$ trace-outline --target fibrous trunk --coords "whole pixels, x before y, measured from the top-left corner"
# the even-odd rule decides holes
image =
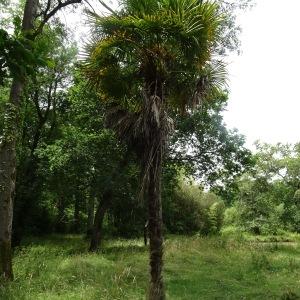
[[[163,251],[162,214],[161,191],[161,152],[157,151],[154,155],[153,160],[154,165],[150,166],[149,173],[148,200],[149,225],[148,229],[149,233],[150,245],[150,270],[151,278],[150,282],[149,299],[152,300],[160,300],[165,299],[164,287],[163,282],[162,272],[163,262]]]
[[[145,149],[143,165],[143,171],[144,175],[147,180],[146,184],[146,198],[148,201],[148,228],[150,244],[150,277],[149,300],[160,300],[165,299],[165,294],[162,271],[163,265],[163,233],[161,191],[162,160],[164,152],[166,139],[168,134],[167,130],[163,99],[162,84],[157,81],[149,97],[145,97],[143,113],[145,121]],[[151,92],[151,87],[149,89]]]

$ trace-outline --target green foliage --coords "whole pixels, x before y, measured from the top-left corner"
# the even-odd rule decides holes
[[[74,219],[75,199],[79,202],[80,230],[84,230],[87,217],[86,203],[92,196],[98,202],[106,189],[114,190],[114,198],[105,222],[107,232],[127,237],[140,235],[146,218],[145,202],[140,201],[138,184],[140,168],[135,163],[139,159],[127,151],[125,145],[120,145],[112,131],[108,130],[107,108],[111,108],[111,101],[118,101],[119,106],[134,114],[140,111],[144,81],[151,80],[157,71],[161,75],[165,86],[167,101],[172,111],[170,115],[178,126],[170,144],[168,155],[163,174],[164,190],[165,221],[167,229],[173,232],[201,232],[206,234],[220,231],[222,221],[221,204],[213,205],[219,201],[215,195],[198,191],[189,192],[187,187],[177,187],[178,169],[185,170],[188,175],[193,175],[205,185],[216,187],[217,182],[222,186],[243,171],[249,163],[249,153],[244,147],[244,138],[233,131],[228,131],[222,121],[222,112],[228,97],[222,92],[225,73],[223,64],[210,59],[212,53],[220,53],[221,48],[231,49],[235,48],[224,35],[237,33],[229,16],[236,6],[228,8],[222,1],[218,4],[208,1],[142,1],[130,0],[115,15],[102,17],[90,14],[94,26],[93,40],[88,51],[92,56],[84,69],[90,80],[86,81],[80,72],[74,70],[77,51],[76,46],[71,40],[68,30],[56,19],[44,27],[43,34],[37,36],[34,42],[21,34],[21,20],[15,7],[0,23],[5,29],[0,30],[0,65],[2,84],[0,88],[0,121],[7,117],[10,122],[0,122],[0,135],[11,128],[11,115],[1,112],[8,98],[8,86],[11,77],[28,78],[20,112],[20,123],[22,127],[18,150],[17,190],[15,205],[14,233],[21,229],[27,234],[40,234],[54,231],[59,217],[59,209],[63,209],[63,221],[67,231],[71,230]],[[112,180],[112,174],[124,156],[128,156],[129,165],[120,170],[118,180]],[[203,102],[200,109],[190,114],[190,108],[205,98],[211,101]],[[184,149],[193,146],[193,155],[184,155]],[[14,34],[7,34],[9,25],[14,28]],[[194,144],[189,143],[193,135],[197,138]],[[91,87],[91,83],[100,89],[96,91]],[[42,1],[40,10],[48,3]],[[189,115],[183,116],[184,110]],[[121,120],[114,119],[115,124]]]
[[[198,232],[202,234],[217,233],[219,232],[222,226],[223,222],[224,208],[225,210],[224,204],[215,194],[211,193],[205,192],[198,186],[194,184],[189,184],[184,181],[180,181],[178,186],[169,197],[166,197],[163,202],[164,213],[163,217],[166,228],[172,233],[183,233],[188,234]]]
[[[25,77],[29,75],[33,75],[36,67],[40,65],[45,65],[45,61],[39,52],[40,51],[36,51],[34,43],[29,39],[21,35],[16,37],[8,34],[5,30],[0,28],[0,85],[4,85],[4,79],[8,77],[12,77],[17,78],[20,80],[24,80]]]
[[[224,226],[229,226],[231,225],[236,226],[239,222],[238,217],[239,219],[239,211],[237,207],[236,206],[232,206],[227,208],[226,207],[224,214]]]
[[[258,234],[277,234],[282,230],[289,230],[299,232],[299,206],[298,195],[300,180],[299,174],[300,158],[299,145],[287,145],[279,144],[275,145],[261,144],[257,143],[257,147],[258,151],[255,155],[255,165],[251,172],[243,176],[235,182],[237,187],[235,195],[235,202],[234,206],[238,211],[238,215],[233,222],[248,231]]]
[[[234,183],[235,179],[253,166],[253,162],[252,155],[249,150],[244,147],[245,138],[236,131],[232,131],[227,129],[224,123],[222,113],[226,107],[227,99],[227,94],[221,94],[213,101],[205,102],[200,109],[186,116],[181,116],[176,118],[177,129],[172,136],[172,141],[169,146],[170,156],[169,160],[184,169],[188,175],[194,177],[204,185],[209,187],[216,193],[221,195],[226,202],[230,202],[230,196],[231,194],[227,188],[230,184]]]
[[[76,53],[74,49],[74,45],[67,42],[69,36],[64,28],[59,22],[51,28],[47,26],[44,29],[44,34],[36,38],[32,51],[38,53],[41,57],[45,57],[53,63],[35,66],[34,72],[31,76],[27,76],[27,80],[22,99],[20,110],[20,137],[17,150],[18,158],[16,193],[16,198],[14,208],[14,233],[17,241],[24,234],[34,233],[38,234],[50,232],[54,229],[55,215],[55,207],[57,203],[57,199],[46,188],[51,180],[48,176],[53,173],[44,172],[46,163],[40,154],[44,148],[53,144],[55,140],[60,138],[61,132],[60,125],[67,120],[62,118],[63,114],[66,113],[66,104],[68,103],[66,86],[70,84],[73,65]],[[53,158],[58,159],[57,164],[63,164],[64,155],[56,155],[59,150],[56,144],[52,149]],[[63,177],[61,183],[66,183]]]
[[[223,224],[224,216],[225,206],[223,202],[215,202],[209,209],[208,214],[209,228],[209,232],[213,234],[220,232],[221,229]]]

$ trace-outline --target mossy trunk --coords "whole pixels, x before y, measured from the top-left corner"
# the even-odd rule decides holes
[[[13,199],[15,190],[16,178],[16,147],[18,132],[18,114],[21,103],[21,96],[24,86],[24,80],[21,80],[21,75],[20,78],[15,77],[12,82],[8,104],[5,113],[5,119],[4,130],[0,148],[0,198],[0,249],[1,265],[0,267],[1,275],[8,279],[13,279],[11,246],[12,227],[13,209]],[[22,31],[25,35],[33,28],[33,24],[36,12],[37,4],[37,0],[27,0],[25,4],[22,25]]]
[[[18,104],[23,86],[21,82],[17,80],[13,80],[10,95],[10,102],[6,105],[4,127],[2,141],[0,147],[0,248],[1,264],[0,268],[2,276],[7,279],[13,279],[11,246],[13,213],[13,200],[15,191],[16,177],[16,150],[18,114],[19,109]]]

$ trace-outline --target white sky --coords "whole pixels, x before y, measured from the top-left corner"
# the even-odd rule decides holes
[[[300,97],[299,93],[300,69],[300,17],[300,0],[257,0],[257,5],[250,11],[241,15],[239,21],[243,29],[241,37],[243,55],[230,57],[232,62],[229,66],[230,80],[230,93],[227,111],[224,115],[228,127],[235,127],[247,137],[247,145],[251,146],[256,139],[269,143],[284,142],[294,143],[300,141]]]
[[[230,81],[229,85],[230,93],[227,110],[224,114],[225,121],[229,128],[236,128],[248,138],[246,145],[251,148],[255,139],[270,143],[285,142],[294,143],[300,141],[300,97],[298,89],[300,78],[300,19],[299,15],[300,9],[300,0],[256,0],[256,6],[247,12],[242,12],[238,20],[243,30],[240,37],[242,44],[242,52],[241,56],[233,55],[229,57],[230,63],[228,67]],[[66,18],[67,23],[73,23],[70,19]],[[84,32],[78,28],[77,34]],[[115,0],[109,2],[116,4]]]

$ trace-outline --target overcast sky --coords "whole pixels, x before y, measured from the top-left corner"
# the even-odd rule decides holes
[[[228,110],[225,114],[225,120],[229,127],[235,127],[247,137],[247,145],[249,146],[257,139],[270,143],[283,142],[293,143],[300,141],[300,105],[299,84],[300,60],[300,17],[300,0],[256,0],[257,4],[250,12],[244,13],[239,18],[243,31],[241,37],[243,54],[239,57],[235,56],[230,57],[231,62],[229,66],[230,80],[230,93]]]
[[[228,69],[230,81],[229,83],[230,93],[227,110],[224,114],[225,121],[229,128],[236,128],[247,137],[247,146],[252,148],[253,142],[258,139],[264,142],[274,143],[278,142],[293,143],[300,141],[300,98],[298,90],[300,78],[299,74],[300,70],[300,19],[299,15],[300,9],[300,0],[256,0],[256,6],[247,12],[242,12],[238,19],[243,31],[240,37],[242,44],[242,52],[240,56],[234,55],[230,56]]]

